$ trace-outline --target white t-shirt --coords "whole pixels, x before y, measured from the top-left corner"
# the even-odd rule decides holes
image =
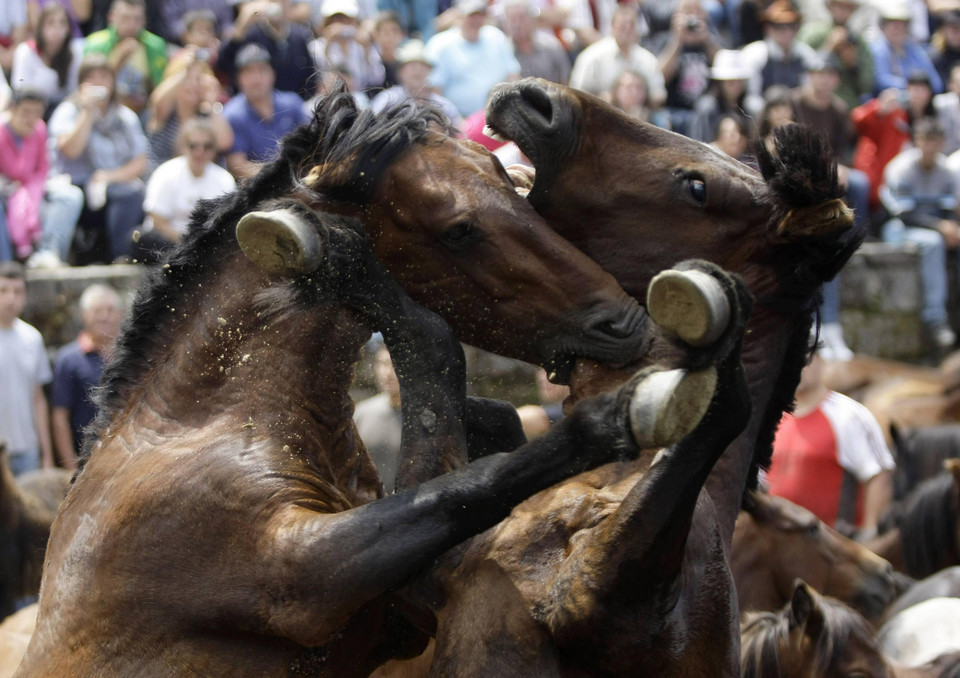
[[[18,318],[10,329],[0,329],[0,438],[6,440],[11,455],[39,451],[39,444],[34,417],[33,400],[34,390],[37,385],[44,385],[52,381],[52,372],[41,334],[37,329]]]
[[[895,468],[895,462],[887,446],[881,429],[874,415],[862,404],[840,393],[830,391],[819,407],[830,422],[836,438],[838,463],[862,483],[867,481],[884,470],[891,470]]]
[[[233,176],[224,169],[212,163],[208,163],[201,177],[195,177],[190,170],[188,159],[184,156],[178,156],[162,164],[155,169],[147,184],[143,207],[148,216],[145,226],[149,231],[153,223],[148,214],[154,213],[169,220],[178,233],[182,234],[186,231],[191,213],[199,200],[214,198],[222,194],[233,191],[236,185]]]
[[[35,49],[25,42],[15,47],[11,75],[11,83],[14,88],[28,87],[32,90],[42,93],[49,101],[58,103],[77,90],[79,65],[83,57],[83,39],[78,38],[71,42],[72,57],[67,79],[64,87],[60,87],[58,75],[55,70],[47,66]]]

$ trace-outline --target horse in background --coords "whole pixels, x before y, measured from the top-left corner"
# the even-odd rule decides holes
[[[866,547],[889,562],[897,570],[917,579],[929,576],[947,567],[960,564],[960,459],[951,459],[944,463],[945,469],[941,474],[920,484],[904,499],[892,506],[881,521],[876,536],[863,542]]]
[[[43,562],[51,527],[58,508],[69,488],[71,473],[63,469],[46,469],[31,472],[15,478],[10,470],[6,445],[0,440],[0,545],[0,620],[17,611],[18,601],[35,597],[39,592]]]
[[[949,597],[960,598],[960,565],[943,569],[923,579],[915,581],[900,594],[888,607],[884,613],[884,619],[888,619],[907,608],[934,597]]]
[[[893,443],[892,448],[896,458],[896,467],[894,475],[895,499],[903,499],[922,482],[940,474],[946,461],[951,458],[960,458],[960,424],[945,424],[903,429],[893,423],[888,430]]]
[[[887,656],[909,667],[921,667],[936,661],[943,666],[941,675],[960,676],[960,598],[933,598],[904,609],[886,621],[877,633],[878,642]]]
[[[797,579],[802,579],[819,591],[851,606],[869,619],[878,619],[897,593],[890,564],[856,542],[840,534],[804,508],[780,497],[750,491],[736,524],[730,554],[730,564],[735,583],[741,618],[749,611],[776,611],[789,602]]]
[[[409,299],[373,254],[376,239],[360,221],[305,207],[303,177],[318,159],[303,148],[309,134],[301,130],[284,143],[283,155],[230,195],[202,204],[181,244],[140,290],[103,378],[97,419],[74,484],[53,526],[44,573],[38,622],[19,675],[127,675],[135,673],[365,676],[385,659],[422,648],[421,613],[390,592],[413,578],[450,547],[493,524],[526,496],[592,466],[637,455],[637,446],[652,444],[630,424],[665,417],[683,431],[664,383],[680,388],[687,377],[644,373],[619,392],[584,401],[555,433],[510,455],[495,454],[387,498],[352,423],[348,389],[360,348],[375,328],[382,331],[399,367],[405,421],[404,460],[416,461],[410,450],[440,449],[440,463],[416,472],[429,475],[463,460],[463,355],[445,323]],[[416,288],[458,323],[485,321],[473,334],[481,345],[505,343],[500,335],[482,343],[482,331],[507,332],[520,353],[548,362],[593,352],[623,361],[634,356],[644,319],[607,274],[542,227],[497,164],[475,149],[435,136],[421,114],[422,138],[412,143],[402,126],[392,155],[374,143],[355,172],[388,186],[372,198],[391,200],[401,216],[418,211],[424,195],[390,193],[392,171],[412,157],[432,172],[424,190],[445,196],[470,215],[469,228],[434,206],[434,219],[410,223],[405,251],[437,275]],[[534,292],[514,299],[509,279],[491,273],[487,266],[526,280],[547,276],[547,290],[567,297],[545,309]],[[542,318],[557,336],[525,331],[529,318]],[[684,402],[713,395],[701,380]],[[524,249],[499,249],[504,239],[525,244]]]
[[[855,611],[837,600],[821,595],[802,580],[798,580],[788,603],[776,612],[748,612],[742,624],[741,659],[743,678],[909,678],[956,678],[960,660],[960,655],[947,655],[926,663],[909,667],[886,656],[869,623]]]

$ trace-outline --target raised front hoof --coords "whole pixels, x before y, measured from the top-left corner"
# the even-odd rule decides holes
[[[696,347],[709,346],[721,336],[729,324],[731,316],[730,304],[721,283],[709,274],[698,270],[670,270],[657,274],[649,285],[647,299],[647,312],[668,336],[678,338],[687,344]]]
[[[712,400],[717,384],[717,372],[715,368],[709,368],[693,372],[681,369],[654,372],[639,382],[635,387],[628,406],[629,421],[634,440],[641,449],[660,448],[674,444],[693,431],[705,414]]]

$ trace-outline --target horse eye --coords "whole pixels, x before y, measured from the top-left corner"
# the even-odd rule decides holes
[[[447,247],[453,249],[462,249],[470,245],[479,240],[480,232],[471,221],[466,220],[458,222],[449,228],[440,235],[441,243]]]
[[[701,179],[692,178],[688,180],[688,189],[691,195],[696,202],[702,205],[706,203],[706,183]]]

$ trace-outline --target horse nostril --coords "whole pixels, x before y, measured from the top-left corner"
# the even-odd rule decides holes
[[[637,327],[636,318],[632,315],[628,315],[615,320],[606,320],[595,325],[595,329],[599,332],[611,337],[618,339],[629,339],[635,332]]]

